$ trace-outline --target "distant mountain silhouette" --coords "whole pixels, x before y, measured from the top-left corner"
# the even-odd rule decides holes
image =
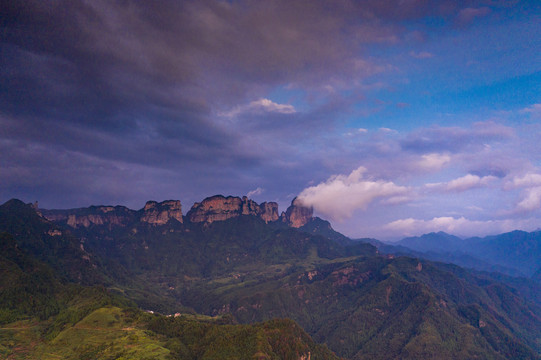
[[[404,247],[415,251],[417,255],[440,261],[445,261],[481,270],[498,271],[512,275],[532,276],[541,266],[541,231],[530,232],[518,231],[511,232],[482,238],[476,237],[468,238],[463,240],[457,237],[443,232],[426,234],[419,237],[406,238],[394,244],[402,247],[402,252]],[[387,250],[392,251],[392,246]]]

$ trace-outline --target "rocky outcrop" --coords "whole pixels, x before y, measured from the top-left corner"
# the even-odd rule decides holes
[[[129,209],[123,206],[93,206],[86,208],[63,210],[41,210],[44,217],[52,221],[64,223],[74,228],[87,228],[93,226],[130,226],[140,223],[155,225],[164,225],[173,219],[183,224],[182,206],[180,200],[169,200],[161,202],[148,201],[142,209],[137,211]],[[264,202],[259,204],[245,196],[240,197],[216,195],[205,199],[201,202],[195,203],[185,216],[191,223],[211,223],[217,221],[222,221],[243,215],[256,216],[268,223],[280,220],[290,226],[296,228],[302,227],[313,220],[313,209],[303,205],[301,201],[296,198],[292,201],[291,206],[279,217],[278,204],[274,202]]]
[[[290,205],[286,211],[286,212],[281,214],[281,220],[291,227],[297,228],[301,227],[305,225],[313,219],[313,208],[305,206],[299,198],[295,198]]]
[[[195,203],[187,214],[187,216],[190,222],[200,222],[211,223],[215,221],[221,221],[242,215],[251,215],[259,217],[267,223],[278,220],[278,205],[273,202],[258,204],[252,200],[245,197],[238,197],[217,195],[205,199],[200,203]]]
[[[145,206],[142,210],[140,221],[155,225],[163,225],[167,223],[173,218],[183,224],[183,218],[181,204],[180,200],[168,200],[159,203],[155,201],[148,201]]]
[[[63,210],[41,210],[42,215],[49,220],[57,222],[64,222],[68,225],[75,228],[83,227],[87,228],[93,225],[111,225],[123,226],[131,221],[136,211],[134,211],[122,206],[90,206],[92,207],[86,208]]]
[[[86,208],[63,210],[41,210],[44,217],[51,221],[64,223],[74,228],[87,228],[93,226],[124,226],[139,222],[155,225],[164,225],[172,219],[183,222],[181,203],[177,200],[168,200],[160,203],[153,201],[147,202],[144,208],[138,211],[132,210],[122,206],[93,206]]]
[[[267,223],[271,222],[276,221],[279,219],[278,205],[276,202],[264,202],[258,207],[260,208],[260,212],[259,216]]]

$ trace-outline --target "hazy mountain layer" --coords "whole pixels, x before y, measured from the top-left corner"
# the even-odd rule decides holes
[[[541,268],[541,231],[532,232],[515,231],[511,232],[482,238],[475,237],[464,240],[442,232],[426,234],[419,237],[406,238],[393,245],[399,245],[423,253],[428,257],[442,261],[452,262],[457,264],[482,270],[500,271],[512,275],[532,276],[535,272]]]

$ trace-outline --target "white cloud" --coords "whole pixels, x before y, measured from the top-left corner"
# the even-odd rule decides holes
[[[530,188],[525,191],[525,195],[523,199],[519,203],[517,206],[517,211],[530,211],[539,209],[541,206],[541,186]]]
[[[363,128],[359,128],[355,130],[357,131],[350,131],[346,133],[345,134],[345,135],[350,137],[353,136],[357,136],[361,134],[365,134],[369,131],[367,129]]]
[[[444,166],[451,161],[451,157],[448,154],[433,153],[422,155],[421,159],[417,162],[417,166],[422,169],[427,170],[439,170]]]
[[[528,173],[523,176],[519,178],[520,177],[514,177],[511,184],[514,187],[526,187],[541,186],[541,174],[533,173]]]
[[[432,219],[426,220],[410,218],[397,220],[387,224],[382,228],[392,236],[398,237],[405,236],[414,236],[432,232],[442,231],[460,236],[486,235],[506,232],[527,226],[531,226],[526,221],[502,220],[490,220],[486,221],[472,220],[462,217],[457,218],[451,217],[435,217]]]
[[[263,193],[264,191],[265,190],[260,187],[257,187],[257,188],[247,193],[247,197],[249,197],[249,198],[255,195],[259,195]]]
[[[396,196],[390,197],[389,198],[381,200],[382,205],[383,204],[390,205],[396,205],[404,203],[411,201],[412,197],[407,195],[400,195]]]
[[[301,192],[298,197],[306,206],[313,206],[315,210],[334,220],[342,220],[351,216],[354,211],[358,209],[364,209],[375,200],[379,198],[386,199],[389,204],[406,201],[407,194],[410,192],[409,188],[403,186],[399,186],[389,181],[366,179],[362,176],[367,170],[361,166],[347,175],[333,175],[327,181],[314,186],[308,187]]]
[[[519,188],[523,188],[522,197],[521,201],[516,206],[514,212],[520,213],[521,212],[529,212],[541,208],[541,174],[535,173],[527,173],[521,177],[515,177],[506,184],[506,189]]]
[[[462,192],[474,188],[485,186],[490,182],[498,178],[494,176],[488,176],[480,177],[476,175],[468,174],[464,176],[450,181],[446,183],[436,183],[426,184],[425,186],[430,189],[437,189],[447,191]]]
[[[248,113],[255,114],[270,113],[274,113],[289,114],[296,113],[296,110],[293,105],[287,104],[279,104],[272,101],[268,99],[263,98],[253,101],[248,104],[244,105],[240,105],[227,112],[223,112],[219,113],[220,116],[229,117],[235,117],[242,114]]]

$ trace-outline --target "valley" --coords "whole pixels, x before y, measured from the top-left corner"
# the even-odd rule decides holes
[[[180,201],[150,202],[139,212],[121,207],[95,207],[71,210],[43,210],[13,199],[0,207],[0,223],[2,234],[2,294],[0,305],[2,328],[2,352],[14,359],[31,354],[45,358],[90,358],[99,354],[99,358],[162,358],[167,359],[252,357],[298,359],[310,353],[311,359],[341,357],[347,359],[417,359],[422,358],[537,359],[541,351],[541,300],[539,286],[532,280],[470,270],[417,257],[393,255],[388,245],[377,248],[367,242],[351,240],[333,230],[329,223],[313,216],[311,210],[294,201],[288,210],[279,215],[276,206],[256,203],[246,198],[215,196],[196,204],[197,216],[181,216]],[[183,321],[188,321],[192,330],[207,333],[195,338],[171,329],[188,327]],[[271,334],[278,334],[285,343],[276,343]],[[221,355],[206,353],[211,349],[223,349]],[[238,334],[224,340],[222,332]],[[259,329],[255,338],[248,328]]]

